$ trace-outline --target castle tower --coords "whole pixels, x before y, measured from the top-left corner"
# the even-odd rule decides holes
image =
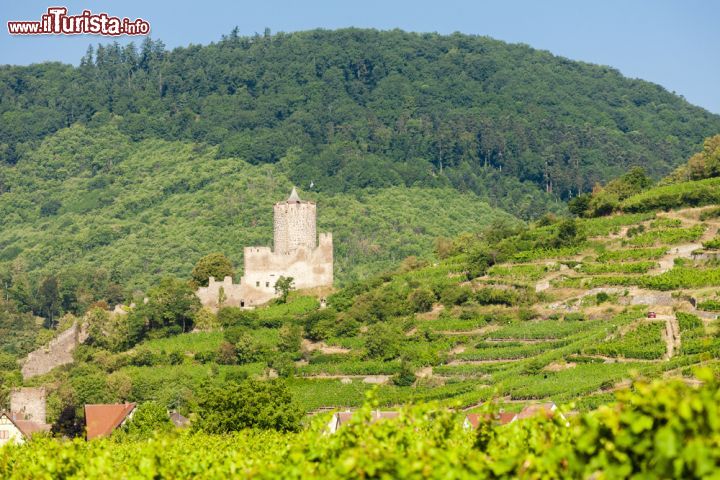
[[[274,253],[279,254],[286,254],[294,251],[301,247],[306,247],[313,251],[317,245],[316,220],[316,203],[301,200],[294,186],[287,200],[279,202],[274,205]]]

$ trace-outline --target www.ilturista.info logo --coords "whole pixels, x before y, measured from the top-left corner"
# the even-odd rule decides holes
[[[49,7],[46,14],[43,14],[40,21],[7,21],[8,32],[13,35],[70,34],[95,34],[111,36],[130,35],[147,35],[150,31],[150,24],[141,18],[133,20],[111,16],[105,13],[94,14],[89,10],[83,10],[82,14],[67,16],[67,7]]]

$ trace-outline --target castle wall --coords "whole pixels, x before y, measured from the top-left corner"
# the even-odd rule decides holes
[[[10,412],[17,415],[22,419],[36,422],[46,424],[46,391],[44,387],[24,387],[11,390],[10,398]]]
[[[218,282],[212,276],[207,287],[200,287],[197,292],[202,304],[214,308],[219,308],[220,289],[223,289],[225,300],[222,306],[233,306],[249,308],[263,304],[276,297],[275,284],[280,277],[294,277],[294,288],[301,289],[333,285],[333,251],[332,234],[320,234],[320,244],[314,251],[302,246],[291,253],[281,254],[273,252],[268,247],[245,247],[244,252],[244,274],[239,284],[233,284],[230,276]]]
[[[22,376],[26,379],[46,373],[59,366],[73,362],[73,352],[78,345],[87,339],[87,333],[83,327],[77,322],[60,334],[46,345],[28,354],[21,368]]]
[[[274,292],[274,284],[280,276],[293,277],[295,288],[301,289],[322,286],[331,286],[333,282],[333,251],[332,236],[328,234],[321,234],[320,245],[316,248],[312,249],[302,246],[289,253],[270,252],[266,250],[245,249],[245,273],[240,284],[248,284],[253,287]]]

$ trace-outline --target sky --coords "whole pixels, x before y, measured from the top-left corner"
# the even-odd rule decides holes
[[[333,29],[347,27],[386,29],[400,28],[407,31],[449,33],[458,32],[488,36],[512,43],[524,43],[571,59],[612,66],[630,78],[639,78],[659,84],[707,110],[720,114],[720,30],[716,21],[720,16],[720,1],[712,0],[509,0],[434,0],[365,0],[358,2],[335,0],[234,0],[174,1],[126,0],[120,1],[0,0],[0,64],[26,65],[46,61],[58,61],[77,65],[90,44],[135,41],[139,43],[143,37],[61,36],[51,35],[29,36],[13,36],[8,33],[6,21],[37,20],[51,6],[66,6],[71,14],[80,14],[83,9],[131,19],[142,18],[150,22],[152,38],[162,40],[168,48],[214,42],[237,26],[243,36],[266,30],[288,32],[318,28]]]

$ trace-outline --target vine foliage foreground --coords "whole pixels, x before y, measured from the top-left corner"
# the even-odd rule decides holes
[[[227,435],[212,435],[201,433],[169,433],[138,440],[115,438],[87,442],[37,438],[23,446],[7,446],[0,450],[0,477],[5,478],[221,478],[241,476],[251,478],[703,478],[720,478],[720,384],[709,369],[696,371],[699,387],[676,381],[635,382],[632,389],[619,391],[615,402],[578,416],[542,415],[500,426],[494,420],[498,405],[490,402],[482,406],[480,427],[475,431],[463,428],[461,414],[429,404],[404,409],[396,419],[373,422],[371,413],[376,406],[372,398],[336,434],[327,434],[325,418],[318,418],[302,433],[249,430]]]

